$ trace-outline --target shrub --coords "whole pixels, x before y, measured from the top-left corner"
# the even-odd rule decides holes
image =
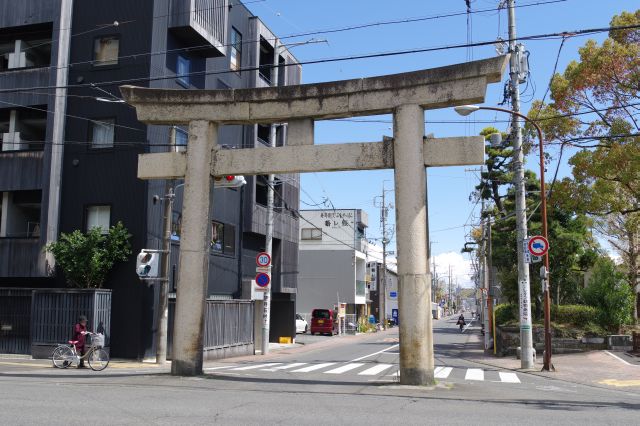
[[[111,227],[106,235],[103,235],[100,228],[94,228],[85,234],[78,230],[69,234],[61,233],[59,240],[48,244],[45,249],[52,253],[58,265],[63,271],[68,282],[71,286],[83,288],[101,288],[109,272],[116,262],[126,261],[131,252],[129,240],[131,236],[120,221],[115,226]]]
[[[581,305],[553,305],[551,311],[551,319],[557,323],[570,324],[577,326],[583,326],[590,322],[593,322],[597,320],[598,314],[597,309],[591,306]]]
[[[506,324],[510,322],[518,322],[518,306],[514,304],[499,304],[494,307],[495,321],[497,325],[502,325]]]
[[[583,291],[583,298],[587,304],[596,308],[597,312],[596,320],[599,325],[612,331],[617,332],[620,327],[625,324],[630,324],[633,320],[633,308],[635,301],[635,297],[631,288],[625,280],[625,275],[617,270],[615,265],[611,259],[607,258],[601,258],[596,261],[593,269],[593,273],[588,286]]]

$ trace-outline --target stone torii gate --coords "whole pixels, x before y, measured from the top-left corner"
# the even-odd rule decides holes
[[[424,138],[424,110],[483,102],[487,84],[499,82],[507,61],[506,55],[495,58],[401,74],[316,84],[267,88],[219,90],[169,90],[122,86],[121,91],[126,101],[136,108],[139,120],[150,125],[189,125],[188,148],[186,152],[143,154],[139,156],[138,175],[140,179],[185,179],[181,246],[173,345],[172,375],[202,375],[204,304],[208,279],[209,230],[212,176],[363,170],[394,168],[398,261],[400,332],[400,383],[408,385],[428,385],[434,382],[430,273],[428,261],[428,233],[426,195],[426,166],[482,165],[484,158],[484,141],[482,137]],[[314,120],[383,114],[392,113],[394,118],[393,138],[380,142],[313,145]],[[228,150],[218,147],[218,126],[232,124],[288,123],[288,146]]]

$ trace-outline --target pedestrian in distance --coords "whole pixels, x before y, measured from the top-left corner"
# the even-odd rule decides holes
[[[74,325],[73,336],[72,340],[76,341],[75,346],[77,351],[80,356],[80,360],[78,368],[85,368],[83,356],[85,355],[86,334],[88,334],[87,327],[87,319],[85,315],[79,315],[78,322]]]
[[[463,330],[464,325],[466,325],[466,322],[463,314],[461,314],[458,319],[457,321],[457,325],[459,325],[460,331],[461,333]]]

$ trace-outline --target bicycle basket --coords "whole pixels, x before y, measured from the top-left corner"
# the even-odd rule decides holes
[[[103,347],[105,339],[103,334],[96,334],[91,336],[92,340],[92,345],[96,347]]]

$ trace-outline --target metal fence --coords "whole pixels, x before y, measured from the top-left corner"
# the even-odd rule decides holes
[[[357,319],[357,315],[355,314],[346,314],[345,317],[344,328],[344,332],[347,334],[356,334],[358,328]]]
[[[30,334],[32,289],[24,289],[0,288],[0,353],[17,354],[30,354],[31,348]]]
[[[102,332],[105,336],[105,346],[110,346],[110,323],[111,301],[111,290],[57,289],[38,289],[33,291],[31,325],[31,340],[33,345],[45,345],[63,343],[72,337],[73,327],[80,315],[84,315],[88,318],[87,327],[90,331]]]
[[[49,357],[53,346],[71,339],[73,327],[79,315],[85,315],[88,319],[87,328],[92,331],[101,332],[105,335],[105,346],[110,346],[111,290],[97,289],[66,289],[0,288],[0,353],[30,354],[35,358]]]
[[[205,350],[242,345],[249,345],[254,343],[254,314],[253,309],[254,305],[252,301],[237,300],[223,301],[212,301],[208,300],[206,303],[205,318],[205,330],[203,346]]]
[[[205,325],[203,347],[207,359],[220,358],[232,354],[239,355],[253,353],[254,341],[254,302],[247,300],[207,300],[205,308]],[[168,358],[172,358],[173,334],[175,319],[175,299],[170,299],[169,308]]]

